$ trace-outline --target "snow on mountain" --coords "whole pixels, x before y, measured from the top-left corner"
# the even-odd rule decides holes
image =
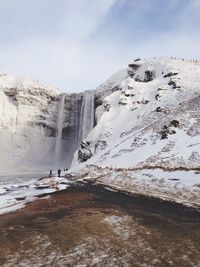
[[[96,166],[97,170],[102,167],[102,173],[107,172],[107,175],[97,175],[92,171],[89,177],[97,178],[106,184],[114,184],[107,178],[113,175],[113,172],[118,172],[118,186],[123,186],[123,180],[126,180],[126,188],[134,188],[134,179],[129,175],[128,181],[125,177],[124,170],[142,172],[141,170],[156,169],[160,169],[160,179],[166,175],[162,170],[168,171],[183,170],[198,170],[200,159],[200,111],[199,107],[200,95],[200,61],[167,58],[152,59],[139,59],[129,64],[128,71],[128,77],[115,85],[116,90],[104,99],[102,105],[97,108],[96,115],[98,122],[96,126],[82,144],[80,150],[75,154],[75,158],[73,162],[73,168],[76,169],[78,162],[78,168],[87,171],[88,165]],[[192,175],[188,175],[188,179],[195,181],[191,190],[195,189],[199,195],[200,180],[198,172]],[[154,184],[149,181],[145,180],[146,189],[154,196],[156,185],[154,190],[148,188],[150,184]],[[174,172],[173,181],[180,181],[181,175]],[[163,183],[163,191],[170,187]],[[159,175],[155,177],[152,173],[152,179],[158,180]],[[192,176],[198,176],[198,179],[192,179]],[[105,92],[106,90],[106,84],[103,85]],[[184,188],[184,182],[181,187]]]
[[[58,130],[58,117],[60,106],[60,99],[62,95],[57,89],[43,85],[39,82],[25,77],[15,77],[11,75],[3,75],[0,75],[0,147],[1,151],[0,172],[3,173],[19,172],[41,170],[45,171],[55,165],[56,159],[56,142]],[[69,165],[71,159],[67,160],[76,148],[73,141],[73,131],[75,127],[75,112],[71,112],[76,108],[76,102],[80,110],[80,97],[75,94],[65,95],[65,105],[61,132],[62,132],[62,149],[59,156],[60,163],[59,167]]]
[[[69,166],[74,156],[71,172],[78,172],[78,179],[88,179],[115,189],[125,190],[134,193],[157,197],[199,207],[200,181],[199,171],[200,153],[200,111],[199,107],[200,95],[200,61],[169,58],[155,58],[153,59],[138,59],[130,63],[127,70],[122,70],[114,75],[94,91],[75,94],[64,94],[53,88],[42,85],[40,82],[23,77],[14,77],[10,75],[0,75],[0,147],[1,151],[0,172],[30,171]],[[95,127],[90,131],[94,123]]]

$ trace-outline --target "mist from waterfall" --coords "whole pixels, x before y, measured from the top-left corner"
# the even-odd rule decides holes
[[[61,95],[58,108],[58,113],[56,129],[56,136],[55,153],[55,160],[57,166],[61,158],[62,142],[62,134],[63,126],[64,114],[65,98],[65,94]]]
[[[86,91],[83,96],[82,104],[81,109],[80,119],[79,128],[79,132],[78,141],[79,139],[78,145],[80,144],[83,139],[85,139],[94,126],[94,91]]]

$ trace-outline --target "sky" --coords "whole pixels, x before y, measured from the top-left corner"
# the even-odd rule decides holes
[[[0,73],[27,76],[39,80],[44,84],[54,86],[64,92],[75,92],[94,89],[119,70],[127,67],[128,63],[139,57],[144,58],[169,56],[196,59],[200,59],[200,0],[0,0]]]

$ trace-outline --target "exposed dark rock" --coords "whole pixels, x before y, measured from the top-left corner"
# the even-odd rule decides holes
[[[100,95],[96,96],[95,95],[94,101],[94,105],[95,109],[99,106],[103,104],[103,102],[100,96]]]
[[[168,133],[167,132],[163,130],[162,132],[161,130],[161,139],[167,139],[168,137]]]
[[[170,80],[171,81],[167,84],[170,86],[176,86],[176,83],[174,81]]]
[[[175,130],[170,128],[170,127],[174,126],[173,124],[172,126],[170,122],[169,126],[165,125],[162,127],[161,134],[161,139],[167,139],[169,134],[174,134],[177,132]],[[175,126],[176,124],[177,126],[177,122],[179,121],[173,120],[175,121]]]
[[[120,90],[120,87],[118,86],[116,86],[112,88],[111,91],[112,93]]]
[[[88,146],[90,145],[90,142],[85,142],[87,143],[82,142],[81,144],[81,148],[78,152],[78,158],[79,162],[85,162],[90,158],[91,158],[93,154],[92,153],[92,152]]]
[[[26,196],[22,197],[20,197],[14,198],[18,201],[21,201],[26,199]]]
[[[158,91],[166,91],[166,88],[160,88],[162,87],[158,88],[157,92]]]
[[[175,134],[177,132],[173,129],[171,129],[169,133],[171,134]]]
[[[157,107],[155,111],[157,112],[161,112],[165,114],[166,114],[170,111],[169,110],[165,108],[158,106],[160,107]]]
[[[12,97],[16,97],[17,92],[17,88],[8,88],[8,90],[4,89],[4,93],[6,96],[10,97],[14,98]]]
[[[155,98],[157,101],[160,97],[161,96],[157,93],[155,96]]]
[[[170,80],[171,81],[167,84],[170,86],[172,86],[173,89],[180,89],[181,87],[176,85],[176,83],[174,81]]]
[[[105,103],[104,105],[104,109],[108,112],[110,110],[111,106],[109,103]]]
[[[136,70],[142,66],[138,64],[136,64],[132,63],[134,64],[129,64],[128,67],[133,68],[131,69]]]
[[[138,75],[136,78],[135,76],[135,81],[139,82],[143,82],[143,81]]]
[[[162,112],[163,110],[160,106],[156,108],[156,112]]]
[[[127,71],[131,78],[132,77],[135,75],[135,71],[142,66],[138,64],[129,64],[128,67],[128,71]]]
[[[177,127],[179,127],[179,121],[177,120],[173,120],[170,122],[170,126]]]
[[[95,152],[102,150],[104,150],[105,149],[107,144],[106,141],[98,140],[96,144],[95,145]]]
[[[165,78],[177,75],[179,73],[174,73],[171,72],[167,73],[167,74],[163,76]]]
[[[150,101],[148,99],[144,99],[140,101],[137,101],[137,104],[146,104]]]
[[[69,126],[65,127],[64,127],[62,131],[62,138],[68,140],[70,140],[72,136],[74,133],[74,128]]]
[[[146,72],[145,70],[145,75],[144,82],[149,82],[153,80],[155,76],[155,72],[153,71],[147,70]]]
[[[145,72],[145,76],[143,80],[139,77],[140,76],[135,77],[135,81],[140,82],[148,82],[152,81],[155,77],[155,72],[153,71],[148,70],[146,71]]]
[[[119,99],[119,100],[118,104],[121,105],[127,105],[126,99],[122,98],[124,99]]]
[[[88,147],[90,144],[90,142],[88,141],[84,142],[80,142],[82,143],[80,145],[81,149],[88,148]]]

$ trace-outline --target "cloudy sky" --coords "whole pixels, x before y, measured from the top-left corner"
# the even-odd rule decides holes
[[[79,91],[95,88],[115,72],[126,67],[131,60],[137,57],[170,56],[200,59],[200,0],[0,0],[0,72],[18,75],[23,75],[35,78],[46,84],[53,85],[66,92]]]

